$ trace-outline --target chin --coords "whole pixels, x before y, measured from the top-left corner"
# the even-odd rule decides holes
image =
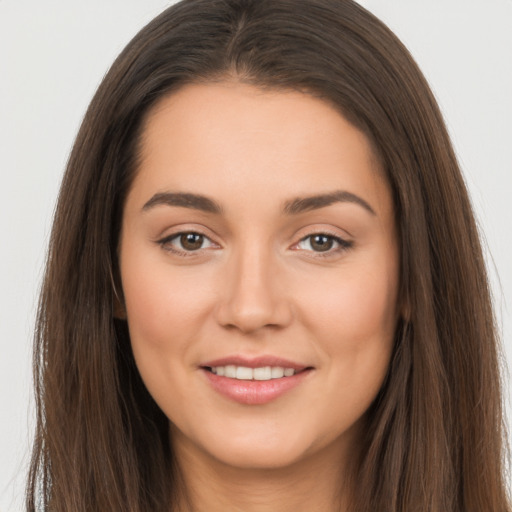
[[[305,449],[301,446],[288,446],[277,449],[253,443],[251,446],[241,445],[230,447],[226,450],[216,450],[211,455],[220,463],[233,467],[241,469],[263,470],[274,469],[281,469],[292,466],[305,457]]]
[[[203,450],[220,463],[242,469],[271,469],[286,468],[298,463],[320,448],[318,440],[312,439],[308,432],[295,427],[286,429],[278,428],[269,429],[260,424],[259,427],[251,429],[242,429],[238,432],[227,429],[223,432],[212,432],[206,435],[200,442]]]

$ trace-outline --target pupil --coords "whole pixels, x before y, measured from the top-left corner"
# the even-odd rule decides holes
[[[311,245],[314,250],[321,252],[326,251],[332,248],[333,242],[332,238],[326,235],[315,235],[311,241]]]
[[[203,236],[195,233],[188,233],[180,236],[180,240],[182,247],[187,250],[196,250],[201,248],[203,241]]]

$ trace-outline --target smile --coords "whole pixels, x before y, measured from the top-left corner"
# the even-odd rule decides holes
[[[219,366],[211,367],[210,370],[213,374],[233,379],[244,380],[266,381],[286,377],[290,377],[297,373],[294,368],[288,368],[277,366],[265,366],[253,368],[242,366],[226,365],[224,366]]]
[[[314,371],[313,367],[299,364],[292,361],[270,356],[265,356],[257,358],[248,358],[233,356],[202,364],[200,368],[210,387],[225,398],[243,405],[262,405],[277,399],[303,383]]]

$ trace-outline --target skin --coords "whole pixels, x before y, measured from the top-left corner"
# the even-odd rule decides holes
[[[343,510],[350,494],[349,469],[358,455],[364,415],[381,386],[389,364],[397,318],[397,298],[399,262],[391,193],[366,137],[327,103],[297,91],[263,91],[250,85],[227,83],[189,85],[160,101],[147,118],[143,130],[140,167],[126,201],[119,252],[125,308],[136,363],[147,388],[171,422],[170,435],[188,495],[179,510],[308,511]],[[282,357],[313,368],[295,388],[264,405],[243,405],[214,391],[200,366],[207,361],[233,355]],[[373,211],[356,202],[345,200],[290,215],[282,207],[293,199],[345,190],[363,200]],[[221,206],[221,214],[168,204],[147,204],[155,195],[169,192],[201,194]],[[198,250],[186,250],[176,233],[202,233]],[[326,252],[310,236],[328,234]],[[334,236],[346,241],[343,245],[332,240]]]

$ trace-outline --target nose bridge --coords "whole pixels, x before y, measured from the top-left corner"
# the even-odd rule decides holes
[[[219,321],[226,326],[233,326],[244,332],[250,332],[266,326],[284,326],[290,321],[291,311],[280,282],[276,255],[270,244],[259,241],[254,238],[244,242],[234,249],[229,262],[226,276],[224,297],[219,311]]]

